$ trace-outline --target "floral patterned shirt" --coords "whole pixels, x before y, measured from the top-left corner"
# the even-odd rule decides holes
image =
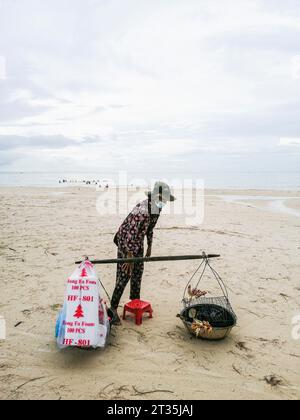
[[[152,245],[153,237],[153,231],[156,225],[160,215],[160,211],[156,206],[155,211],[151,211],[151,202],[147,199],[137,205],[127,217],[120,227],[115,237],[115,242],[121,250],[127,253],[132,252],[134,256],[139,256],[143,253],[145,236],[147,238],[148,247]]]

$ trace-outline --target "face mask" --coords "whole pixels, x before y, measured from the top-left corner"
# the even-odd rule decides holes
[[[167,204],[161,201],[157,201],[159,202],[155,202],[156,206],[160,209],[163,209],[165,206]]]

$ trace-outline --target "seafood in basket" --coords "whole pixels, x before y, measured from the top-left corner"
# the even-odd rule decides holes
[[[183,308],[178,316],[182,321],[189,332],[196,337],[208,340],[220,340],[229,335],[232,329],[237,323],[237,318],[229,301],[226,285],[214,268],[212,267],[207,257],[200,266],[185,288],[183,300]],[[207,292],[200,291],[198,287],[207,269],[210,269],[212,278],[216,280],[222,291],[222,296],[211,297],[207,297]],[[196,287],[192,287],[191,282],[200,268],[204,268],[197,283]]]

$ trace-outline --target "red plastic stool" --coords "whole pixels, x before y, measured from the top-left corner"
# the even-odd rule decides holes
[[[126,318],[126,312],[129,312],[135,314],[136,320],[136,325],[142,325],[143,313],[149,313],[150,318],[153,318],[153,311],[150,303],[145,301],[142,301],[138,299],[135,299],[128,303],[124,306],[123,316],[123,320],[127,319]]]

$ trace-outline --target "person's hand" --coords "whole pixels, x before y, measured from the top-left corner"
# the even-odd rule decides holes
[[[131,277],[132,276],[134,264],[132,263],[124,263],[123,266],[123,268],[127,275]],[[128,258],[130,259],[133,258],[133,254],[132,252],[128,252],[127,257]]]
[[[150,247],[149,245],[145,256],[146,258],[150,258],[152,254],[152,247],[150,244]]]

